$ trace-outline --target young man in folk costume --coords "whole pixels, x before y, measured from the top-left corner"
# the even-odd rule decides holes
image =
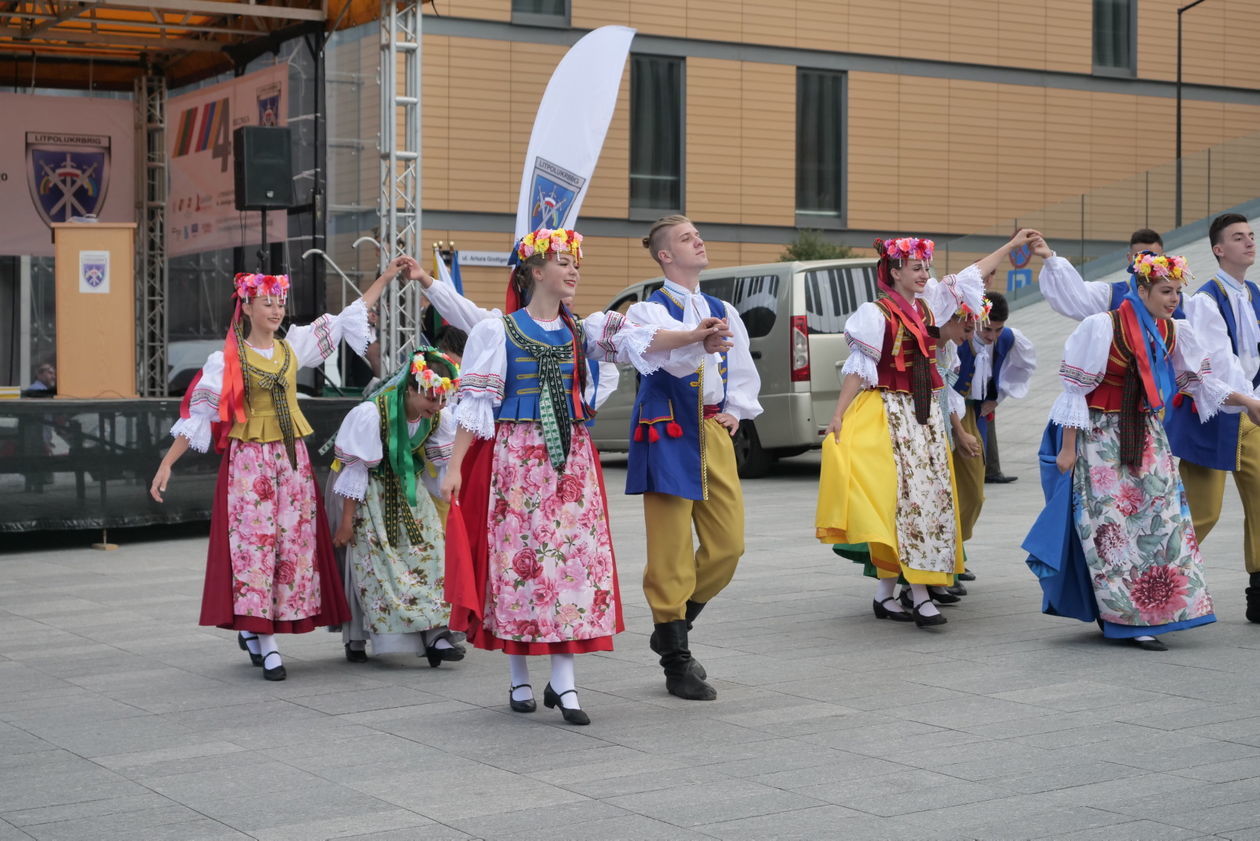
[[[966,410],[962,425],[985,442],[997,406],[1008,397],[1018,399],[1027,395],[1030,381],[1036,365],[1035,350],[1023,332],[1005,325],[1009,315],[1009,304],[1002,294],[988,291],[985,296],[987,319],[978,326],[974,336],[959,346],[959,374],[953,388],[966,400]],[[962,542],[969,541],[984,504],[986,473],[984,459],[955,459],[958,504]]]
[[[710,264],[704,242],[690,219],[677,214],[659,219],[642,242],[667,278],[662,288],[628,310],[627,319],[646,324],[666,325],[678,320],[692,328],[708,318],[722,318],[732,334],[730,349],[705,355],[695,372],[680,377],[663,370],[641,377],[632,416],[626,493],[643,494],[648,556],[642,585],[653,615],[654,629],[649,646],[659,655],[669,693],[688,700],[714,700],[717,695],[704,670],[690,653],[689,633],[703,608],[730,582],[744,549],[744,508],[732,441],[741,421],[755,419],[762,411],[758,399],[760,381],[750,353],[748,334],[734,306],[699,291],[699,273]],[[693,526],[700,548],[694,549]]]
[[[1180,394],[1166,420],[1169,438],[1175,454],[1181,458],[1180,471],[1199,541],[1205,540],[1220,517],[1226,473],[1232,473],[1244,510],[1243,558],[1250,582],[1245,592],[1247,621],[1260,623],[1260,430],[1245,413],[1219,414],[1200,425],[1194,399]],[[1214,370],[1239,392],[1253,394],[1260,383],[1260,287],[1244,278],[1256,257],[1255,235],[1245,216],[1227,213],[1214,219],[1209,228],[1210,245],[1219,265],[1217,273],[1194,293],[1183,298],[1185,314],[1213,361]]]

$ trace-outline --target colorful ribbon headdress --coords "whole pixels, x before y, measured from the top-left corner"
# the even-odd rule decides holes
[[[234,278],[234,311],[223,346],[224,366],[223,384],[219,405],[219,416],[224,425],[220,434],[226,436],[230,430],[230,425],[246,421],[246,393],[244,375],[244,338],[241,327],[241,308],[244,301],[260,297],[286,298],[290,283],[287,275],[268,275],[256,273],[237,273]],[[292,443],[286,438],[286,444]]]

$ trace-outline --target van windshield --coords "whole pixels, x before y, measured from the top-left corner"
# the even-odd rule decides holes
[[[749,275],[706,278],[700,281],[701,291],[731,303],[737,311],[747,330],[750,338],[764,337],[772,331],[779,310],[780,276],[772,275]]]

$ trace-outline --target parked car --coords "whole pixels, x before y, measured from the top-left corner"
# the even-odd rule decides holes
[[[751,353],[761,378],[760,402],[765,412],[754,421],[744,421],[736,435],[735,448],[741,477],[765,476],[775,458],[795,455],[820,446],[839,394],[839,372],[848,352],[843,333],[845,320],[859,305],[876,297],[876,261],[870,258],[778,263],[710,269],[701,273],[700,289],[734,305],[749,332]],[[621,386],[602,407],[592,432],[597,445],[603,451],[626,451],[637,375],[630,365],[621,366]],[[608,309],[624,313],[633,303],[644,300],[663,284],[664,278],[658,277],[626,287],[610,302]]]

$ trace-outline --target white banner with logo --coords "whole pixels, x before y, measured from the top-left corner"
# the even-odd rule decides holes
[[[168,253],[175,256],[243,245],[255,251],[261,240],[261,212],[242,212],[235,209],[233,129],[246,125],[285,125],[287,120],[288,64],[280,65],[168,99],[166,139],[170,172],[167,215]],[[268,242],[287,239],[287,215],[283,210],[268,212]]]
[[[51,224],[94,217],[100,221],[126,223],[135,221],[134,194],[134,107],[130,100],[0,93],[0,193],[4,224],[0,226],[0,255],[52,256],[53,250]]]
[[[636,30],[620,26],[605,26],[588,33],[570,48],[553,73],[540,102],[529,143],[521,185],[515,231],[516,240],[541,227],[572,228],[595,168],[615,106],[626,60]]]

